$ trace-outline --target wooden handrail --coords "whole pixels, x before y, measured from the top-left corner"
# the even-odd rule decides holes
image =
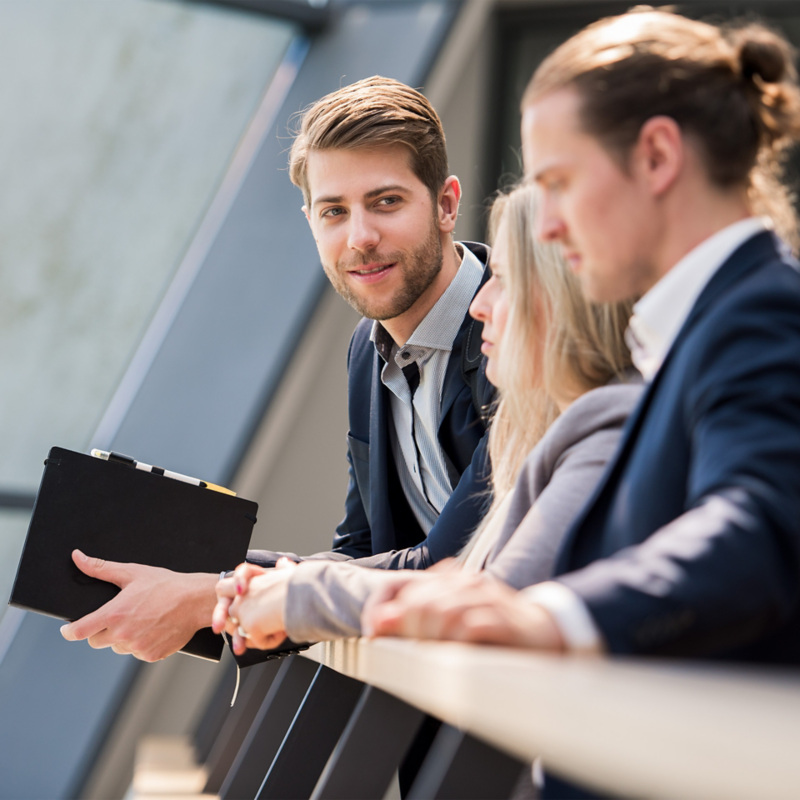
[[[390,639],[359,639],[317,644],[302,655],[381,689],[526,761],[541,755],[546,769],[601,791],[628,797],[753,799],[798,797],[800,784],[800,673],[787,670],[711,665],[707,663],[642,659],[560,657],[532,654],[521,650]]]

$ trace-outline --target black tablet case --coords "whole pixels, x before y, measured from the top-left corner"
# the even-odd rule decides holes
[[[114,561],[147,564],[186,573],[193,572],[220,573],[244,562],[258,507],[254,502],[69,450],[53,446],[46,462],[9,604],[71,622],[102,606],[119,592],[118,586],[86,576],[72,563],[71,552],[77,548],[88,555]],[[224,639],[208,628],[200,630],[182,650],[187,653],[212,660],[220,660]]]

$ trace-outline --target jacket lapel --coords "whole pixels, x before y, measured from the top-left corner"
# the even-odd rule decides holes
[[[380,376],[383,362],[376,350],[373,355],[373,368],[371,385],[370,420],[370,505],[372,518],[370,524],[373,535],[373,553],[384,552],[394,548],[394,529],[388,493],[388,459],[392,457],[388,425],[388,396]]]
[[[555,564],[554,575],[563,574],[568,568],[569,558],[577,537],[588,517],[595,512],[602,512],[602,506],[612,498],[630,452],[637,439],[651,401],[661,382],[666,367],[690,331],[717,299],[740,280],[767,260],[779,257],[778,241],[772,232],[767,231],[753,237],[736,250],[713,276],[698,298],[661,366],[625,425],[619,447],[605,471],[601,480],[564,537]]]

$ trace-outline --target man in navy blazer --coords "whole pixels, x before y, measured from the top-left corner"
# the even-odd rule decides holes
[[[485,360],[480,354],[480,328],[468,314],[463,320],[453,343],[445,374],[441,402],[441,420],[438,435],[454,489],[446,505],[426,535],[410,507],[399,480],[390,442],[390,394],[379,378],[383,363],[370,337],[374,322],[366,317],[356,327],[348,353],[348,402],[349,418],[348,447],[349,481],[345,504],[345,517],[336,529],[332,550],[309,557],[341,560],[358,559],[363,566],[393,569],[422,569],[459,552],[475,528],[486,505],[488,462],[486,424],[478,410],[492,403],[495,389],[485,376]],[[250,550],[247,561],[260,566],[273,566],[279,557],[304,560],[292,553]],[[485,265],[488,261],[488,249],[484,244],[465,242],[459,245],[468,249]],[[478,286],[482,286],[489,274],[487,269]],[[474,378],[464,375],[474,368]]]
[[[303,193],[305,212],[325,271],[337,291],[365,317],[354,334],[348,355],[350,432],[348,438],[349,485],[344,518],[336,530],[333,550],[315,557],[338,559],[365,558],[370,565],[388,568],[423,567],[457,553],[481,518],[487,490],[486,424],[481,411],[493,401],[493,388],[486,379],[480,349],[480,325],[469,318],[468,307],[487,276],[488,251],[485,245],[453,242],[461,191],[458,179],[448,173],[444,134],[438,115],[421,93],[390,79],[371,78],[333,92],[306,111],[290,155],[290,176]],[[61,629],[64,637],[153,662],[180,650],[198,629],[210,626],[218,575],[182,574],[138,564],[118,564],[91,558],[75,551],[74,562],[87,575],[118,584],[122,591],[102,608]],[[272,567],[281,554],[251,550],[247,561]]]
[[[773,169],[781,149],[800,134],[800,95],[788,45],[777,34],[753,24],[728,32],[666,12],[638,11],[592,25],[556,50],[538,69],[523,100],[523,148],[526,172],[540,189],[539,237],[559,243],[590,297],[604,301],[641,295],[628,329],[633,358],[649,385],[628,423],[619,452],[560,547],[554,579],[517,593],[488,582],[477,588],[451,577],[445,601],[428,600],[412,584],[369,615],[373,632],[493,642],[560,651],[667,655],[788,664],[800,663],[800,276],[797,263],[770,228],[780,226],[785,239],[797,240],[797,219]]]
[[[388,418],[390,413],[388,392],[379,380],[380,358],[369,338],[372,322],[366,319],[360,322],[354,334],[348,356],[350,430],[348,434],[350,481],[346,501],[346,516],[336,529],[333,552],[356,558],[376,555],[365,564],[390,568],[423,568],[458,552],[476,525],[485,506],[487,460],[485,424],[477,408],[488,407],[494,397],[494,389],[485,376],[484,360],[479,354],[480,328],[467,314],[454,341],[445,375],[441,403],[442,421],[437,434],[447,458],[453,494],[426,536],[412,513],[399,482],[390,449]],[[462,246],[473,252],[484,266],[488,261],[488,250],[483,244],[465,242]],[[474,386],[464,374],[471,367],[475,369]],[[391,551],[414,547],[401,557],[393,555]],[[488,278],[488,269],[479,285]],[[469,345],[473,352],[464,354]]]

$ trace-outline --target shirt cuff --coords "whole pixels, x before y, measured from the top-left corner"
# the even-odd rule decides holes
[[[553,617],[569,651],[584,654],[601,654],[605,649],[601,633],[582,599],[573,591],[564,585],[554,581],[547,581],[523,589],[520,594],[524,599],[545,609]]]

